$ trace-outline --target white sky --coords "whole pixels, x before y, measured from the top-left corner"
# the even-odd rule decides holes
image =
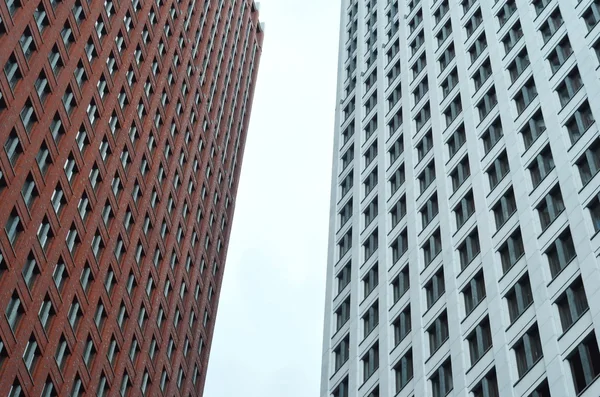
[[[300,397],[319,396],[330,190],[338,46],[340,0],[261,0],[260,5],[260,20],[266,23],[265,38],[235,213],[204,396],[209,397]]]

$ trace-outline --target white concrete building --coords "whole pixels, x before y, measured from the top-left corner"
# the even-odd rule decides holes
[[[342,0],[336,117],[321,397],[420,397],[424,396],[535,397],[600,396],[600,355],[598,345],[600,322],[600,137],[596,120],[600,120],[600,0],[429,0]]]

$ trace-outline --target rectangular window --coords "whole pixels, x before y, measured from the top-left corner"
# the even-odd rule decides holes
[[[8,324],[13,332],[16,335],[17,328],[25,312],[21,301],[19,295],[15,290],[12,295],[6,307],[5,314]]]
[[[492,346],[492,337],[489,319],[487,315],[467,337],[467,339],[469,346],[471,366],[475,365],[479,360]]]
[[[413,98],[415,105],[420,102],[428,91],[429,93],[429,85],[427,82],[427,77],[424,77],[415,88],[413,91]]]
[[[362,317],[363,329],[363,337],[365,338],[375,329],[379,322],[379,308],[378,301],[377,300],[366,312]]]
[[[572,116],[568,120],[565,125],[569,134],[571,144],[575,144],[584,133],[591,127],[595,120],[587,100],[581,104]]]
[[[446,123],[446,127],[449,127],[456,118],[461,114],[462,110],[462,105],[461,101],[460,96],[457,95],[444,111],[444,114]]]
[[[449,139],[447,142],[449,153],[450,160],[458,151],[463,146],[466,141],[466,135],[464,125],[460,124],[459,126]]]
[[[507,0],[506,2],[499,11],[496,15],[498,19],[501,28],[514,13],[517,9],[516,1],[514,0]]]
[[[364,187],[364,195],[366,196],[373,191],[373,189],[377,186],[378,180],[378,169],[376,166],[372,171],[366,178],[363,183]]]
[[[489,179],[490,190],[493,190],[504,178],[510,171],[507,155],[506,151],[503,151],[494,161],[490,167],[485,171],[488,175]]]
[[[542,114],[541,109],[538,109],[519,132],[521,133],[526,151],[529,149],[537,139],[537,138],[541,136],[546,129],[545,121]]]
[[[473,261],[480,252],[480,246],[478,232],[476,227],[464,240],[458,247],[459,259],[460,257],[461,271],[467,268],[469,264]]]
[[[536,324],[530,328],[513,347],[515,353],[519,378],[522,378],[543,356],[542,346],[537,325]]]
[[[396,346],[402,342],[406,336],[410,335],[411,329],[411,310],[409,304],[398,316],[393,322],[394,338],[394,346]]]
[[[340,330],[343,325],[349,320],[350,316],[350,295],[335,311],[336,323],[336,332]]]
[[[519,281],[518,280],[505,297],[507,301],[509,311],[509,315],[511,324],[515,322],[520,316],[533,302],[533,297],[528,274],[525,274]]]
[[[339,385],[335,388],[333,392],[332,397],[348,397],[349,393],[348,378],[348,376],[346,376]]]
[[[379,349],[378,342],[376,342],[361,359],[363,366],[363,382],[370,378],[373,374],[379,367]]]
[[[483,97],[476,106],[478,110],[479,116],[479,122],[483,121],[485,118],[497,104],[497,98],[495,88],[496,87],[492,87]]]
[[[589,7],[582,16],[583,20],[584,20],[589,32],[597,25],[600,20],[600,5],[597,1],[593,1]]]
[[[570,230],[568,227],[552,244],[546,251],[545,253],[548,259],[552,278],[554,278],[576,257],[576,253]]]
[[[465,303],[465,310],[467,317],[486,296],[485,282],[483,272],[481,269],[469,282],[465,288],[462,291]]]
[[[600,353],[598,347],[597,340],[594,332],[592,332],[572,351],[567,359],[570,365],[576,393],[581,394],[589,385],[593,383],[600,374]]]
[[[492,208],[494,215],[496,225],[496,229],[499,230],[506,222],[517,210],[516,202],[514,194],[512,187],[506,191],[506,192],[496,203]]]
[[[459,80],[458,79],[458,75],[457,70],[455,67],[448,75],[448,76],[441,84],[443,96],[444,99],[449,95],[458,84]]]
[[[552,155],[551,150],[549,145],[546,145],[529,165],[528,168],[530,172],[534,189],[535,189],[554,168],[555,166]],[[598,160],[598,161],[600,165],[600,160]],[[599,149],[600,151],[600,144]]]
[[[395,390],[396,394],[400,392],[413,378],[413,369],[412,348],[393,366],[395,385]]]
[[[344,363],[348,360],[349,356],[349,345],[350,339],[348,334],[333,350],[334,356],[334,369],[335,371],[339,370]]]
[[[444,294],[445,290],[445,285],[443,268],[440,268],[436,274],[425,284],[425,288],[427,301],[427,309],[431,308],[436,301]]]
[[[362,280],[364,291],[363,289],[365,299],[368,295],[377,287],[379,275],[378,270],[378,265],[376,262],[369,270]]]
[[[420,212],[422,220],[422,229],[426,228],[433,219],[437,216],[438,212],[438,204],[437,193],[434,193],[429,199],[426,203],[421,209]]]
[[[429,328],[427,330],[429,341],[429,350],[430,356],[434,354],[442,345],[449,337],[448,328],[448,320],[446,310],[440,316],[436,318]]]
[[[520,115],[532,102],[538,95],[536,86],[532,77],[524,84],[518,92],[513,99],[515,103],[517,109],[517,113]]]
[[[508,54],[515,46],[523,36],[522,26],[518,20],[510,29],[507,34],[503,37],[502,41],[504,45],[505,53]]]
[[[389,156],[390,160],[390,165],[394,163],[400,156],[404,151],[403,135],[400,135],[393,144],[388,151]]]
[[[398,236],[394,241],[391,246],[392,252],[392,258],[394,264],[407,252],[408,248],[408,237],[407,229],[404,229]]]
[[[452,181],[453,193],[457,191],[467,179],[470,175],[470,168],[468,155],[466,155],[451,172],[450,176]]]
[[[465,25],[465,29],[467,34],[467,37],[470,38],[475,31],[481,24],[483,21],[482,13],[480,8],[478,8],[472,15]]]
[[[519,52],[515,57],[513,61],[509,64],[508,69],[511,79],[511,83],[513,83],[520,77],[523,72],[530,64],[529,56],[525,48]]]
[[[458,204],[454,209],[456,217],[457,230],[461,228],[471,216],[475,211],[475,205],[472,190],[468,190],[470,191],[462,198]]]
[[[549,55],[547,59],[551,67],[552,73],[556,73],[562,66],[570,56],[573,52],[570,42],[566,34],[565,37],[558,43],[554,49]]]
[[[475,91],[478,91],[484,84],[492,74],[492,70],[491,65],[489,58],[487,58],[473,75],[472,77],[475,87]]]
[[[578,277],[559,297],[555,303],[558,309],[560,317],[563,332],[566,332],[589,308],[584,287],[581,277]]]
[[[485,33],[483,31],[468,50],[469,54],[470,54],[471,64],[474,63],[481,54],[487,47],[487,43]]]
[[[10,133],[4,145],[4,149],[7,156],[9,160],[11,165],[14,167],[23,152],[23,147],[17,133],[15,129],[13,128]]]
[[[517,262],[524,254],[524,248],[520,228],[517,228],[512,234],[502,245],[498,251],[500,255],[503,271],[505,273],[509,271]]]
[[[584,185],[591,181],[594,176],[600,171],[600,140],[596,139],[588,148],[585,152],[577,161],[577,167],[578,167],[582,183]]]
[[[561,83],[556,89],[560,102],[563,107],[567,105],[583,85],[583,83],[577,67],[576,65],[569,73]]]
[[[417,155],[418,161],[421,161],[429,152],[433,147],[433,143],[432,134],[430,130],[417,144]]]
[[[378,229],[375,229],[371,235],[367,238],[363,244],[363,248],[365,256],[365,261],[369,259],[377,250],[377,249],[379,242],[379,238]]]
[[[452,369],[451,364],[451,360],[447,359],[435,372],[431,378],[432,389],[433,393],[433,397],[442,397],[447,395],[453,390]]]
[[[352,229],[350,228],[346,234],[342,237],[338,243],[339,251],[339,255],[340,259],[342,257],[351,249],[352,245]]]
[[[558,183],[541,201],[536,208],[538,212],[542,229],[544,230],[562,213],[565,208],[560,189]]]
[[[337,275],[336,277],[337,283],[337,288],[338,294],[342,292],[345,287],[350,284],[351,278],[351,262],[348,262]]]
[[[600,232],[600,195],[597,195],[588,205],[588,209],[589,209],[594,229],[595,234],[596,233]]]
[[[474,397],[500,397],[498,386],[497,378],[495,368],[491,369],[473,389],[472,392]],[[545,396],[535,396],[538,397],[548,397],[544,395]]]
[[[410,288],[409,273],[409,268],[407,264],[394,279],[392,282],[393,302],[394,304],[399,301]]]
[[[390,211],[392,223],[392,228],[396,228],[394,227],[405,217],[407,208],[406,205],[406,197],[402,196],[396,203],[392,208]]]
[[[435,161],[432,160],[425,168],[418,178],[419,179],[420,191],[421,194],[428,188],[435,179]]]
[[[422,247],[425,267],[427,267],[437,256],[442,250],[442,246],[440,230],[439,231],[439,227],[425,242]]]
[[[484,151],[486,155],[490,152],[501,139],[503,136],[503,130],[501,121],[499,116],[497,117],[481,136],[482,142],[483,140]]]
[[[363,213],[364,219],[364,228],[366,228],[377,218],[378,212],[378,198],[376,195],[373,200],[372,200],[364,211]]]
[[[377,156],[377,140],[374,140],[373,142],[365,152],[364,155],[364,164],[365,168],[369,166],[371,163]],[[343,165],[347,166],[347,163]],[[353,147],[350,149],[353,150]],[[353,159],[349,159],[350,161]]]

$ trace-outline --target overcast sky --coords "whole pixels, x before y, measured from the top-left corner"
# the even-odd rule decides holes
[[[266,23],[265,38],[240,183],[204,396],[209,397],[302,397],[319,396],[330,187],[335,101],[340,0],[261,0],[260,5],[260,20]]]

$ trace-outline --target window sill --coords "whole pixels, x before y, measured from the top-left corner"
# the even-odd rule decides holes
[[[551,4],[551,1],[548,1],[540,11],[536,13],[536,17],[535,15],[533,22],[537,24],[538,18],[549,8],[548,5]]]
[[[481,355],[476,361],[472,363],[465,373],[465,375],[468,375],[471,370],[480,362],[482,361],[482,360],[488,352],[492,350],[493,346],[494,345],[490,345]]]
[[[374,369],[372,373],[368,375],[369,376],[365,378],[363,382],[359,387],[359,391],[371,378],[372,376],[378,372],[379,367],[378,367]]]
[[[596,375],[586,387],[578,393],[575,395],[579,396],[583,394],[600,378],[600,374],[598,375]]]
[[[535,100],[538,99],[539,94],[537,94],[532,98],[530,99],[529,103],[525,104],[525,105],[520,111],[517,106],[517,117],[514,119],[515,121],[519,119],[524,114],[525,114],[528,108],[531,107]]]
[[[544,356],[542,355],[525,371],[513,385],[513,388],[517,386],[535,367],[539,362],[543,360]]]
[[[579,191],[578,193],[581,194],[584,189],[591,183],[598,174],[600,174],[600,170],[599,170],[594,174],[593,174],[589,180],[589,181],[586,182]]]
[[[529,308],[533,305],[534,301],[532,300],[515,319],[509,325],[505,330],[505,332],[508,332],[518,320],[522,318],[524,314],[525,313],[527,312]]]
[[[560,101],[560,94],[559,97],[559,102],[561,106],[560,110],[558,112],[559,115],[566,109],[573,100],[583,89],[583,82],[582,84],[569,98],[564,104]],[[579,66],[574,66],[571,70],[571,71],[578,67]]]
[[[534,145],[544,133],[546,131],[546,127],[543,131],[538,132],[538,135],[532,140],[530,145],[528,146],[526,146],[525,142],[523,142],[525,151],[524,152],[521,156],[521,158],[524,158],[527,154],[529,152],[530,148],[534,146]],[[522,126],[523,127],[524,127],[529,123],[527,123]],[[522,135],[521,131],[518,133]]]
[[[429,266],[433,263],[440,254],[441,252],[441,250],[435,254],[428,263],[424,263],[424,267],[422,271],[421,270],[421,275],[426,271]]]
[[[560,342],[561,339],[567,334],[569,330],[571,330],[582,317],[590,310],[589,307],[581,313],[579,317],[572,322],[562,333],[557,339]]]
[[[563,209],[554,217],[546,227],[543,227],[541,232],[538,236],[537,239],[539,240],[545,233],[556,221],[565,210],[566,209]]]
[[[431,351],[428,358],[425,360],[424,364],[427,365],[428,363],[437,352],[440,351],[443,346],[449,339],[449,337],[446,337],[435,350]]]
[[[515,261],[514,263],[513,263],[506,269],[503,268],[503,273],[499,280],[498,279],[499,284],[504,278],[515,266],[525,255],[524,251]],[[513,230],[513,232],[519,227],[519,226]],[[512,236],[512,232],[510,233]]]
[[[426,310],[423,314],[422,317],[423,317],[427,316],[430,311],[443,296],[444,298],[445,292],[445,290],[440,296],[436,298]]]
[[[482,303],[486,298],[487,294],[480,299],[470,312],[466,313],[465,317],[462,321],[461,319],[461,324],[462,326],[465,322],[470,316]]]
[[[460,232],[464,225],[466,225],[469,221],[475,212],[474,210],[472,213],[470,213],[464,221],[464,222],[459,225],[456,225],[456,230],[452,235],[453,238]],[[456,212],[455,210],[454,212]]]
[[[564,25],[564,21],[563,21],[560,26],[559,25],[546,41],[544,38],[542,34],[542,39],[543,43],[541,49],[544,50],[544,49],[548,43],[552,41],[557,35],[557,31],[558,33]],[[555,10],[559,8],[557,7],[559,6],[555,7]]]
[[[344,366],[349,360],[349,358],[345,358],[347,359],[336,369],[334,367],[334,373],[330,376],[329,380],[332,380],[337,374]]]
[[[566,131],[569,133],[569,137],[571,144],[571,145],[567,150],[567,152],[570,152],[571,150],[581,139],[595,124],[595,121],[594,121],[583,131],[580,134],[578,138],[574,141],[572,141],[570,137],[571,135],[568,130]]]
[[[393,311],[397,303],[401,301],[402,299],[410,289],[410,287],[405,291],[404,291],[398,299],[393,302],[391,306],[388,310],[388,312],[389,312]]]
[[[577,257],[577,255],[574,256],[574,257],[567,261],[563,267],[554,275],[549,283],[547,283],[546,287],[549,287],[569,266],[572,262],[574,262]],[[561,230],[561,233],[557,233],[560,235],[562,232]]]
[[[492,239],[495,239],[498,234],[505,225],[511,220],[513,216],[517,211],[516,210],[511,213],[508,216],[500,225],[497,225],[497,229],[496,230],[492,236]]]
[[[547,172],[537,184],[533,184],[533,188],[531,192],[530,191],[529,196],[533,195],[533,194],[538,187],[545,181],[555,168],[555,166],[548,170]],[[530,164],[531,164],[534,162],[532,161]],[[534,160],[535,162],[535,159]]]
[[[498,143],[502,141],[504,136],[504,134],[503,134],[495,141],[489,149],[490,150],[485,151],[485,146],[484,149],[484,155],[481,160],[481,162],[487,162],[486,157],[497,147]],[[482,137],[479,138],[482,139]]]
[[[509,169],[496,184],[492,186],[490,184],[490,191],[487,195],[486,198],[489,198],[497,187],[499,186],[510,173],[510,169]],[[488,181],[489,179],[489,173],[488,175]],[[486,172],[485,172],[486,174],[488,173]]]
[[[479,252],[473,256],[474,257],[470,259],[468,263],[466,263],[463,267],[461,263],[461,269],[456,278],[460,278],[468,269],[475,261],[478,257],[480,257],[481,252]]]

